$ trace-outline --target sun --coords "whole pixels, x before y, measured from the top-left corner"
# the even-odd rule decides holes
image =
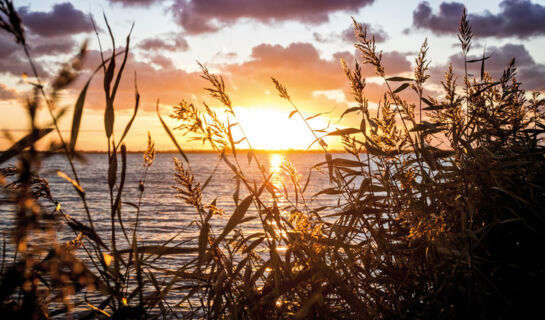
[[[254,149],[271,150],[287,150],[291,149],[298,150],[305,150],[314,142],[315,137],[305,124],[301,118],[296,115],[289,119],[289,112],[271,109],[272,108],[261,108],[235,107],[234,110],[238,120],[245,132],[251,144]],[[310,121],[311,126],[315,129],[325,128],[327,124],[323,119],[315,118]],[[241,134],[234,132],[234,136]],[[311,146],[315,148],[317,144]]]

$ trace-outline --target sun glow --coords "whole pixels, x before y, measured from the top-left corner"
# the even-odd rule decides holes
[[[274,110],[263,108],[251,108],[235,107],[234,110],[238,120],[242,126],[253,148],[256,149],[270,150],[307,149],[315,139],[313,135],[304,123],[302,119],[295,114],[292,118],[288,118],[290,112]],[[321,129],[327,127],[327,122],[318,118],[310,120],[311,126],[315,129]],[[312,146],[314,149],[318,144]],[[238,134],[234,132],[235,137]]]

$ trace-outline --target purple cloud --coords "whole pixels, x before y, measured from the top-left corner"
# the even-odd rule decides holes
[[[530,54],[523,44],[506,44],[500,47],[491,47],[486,49],[486,55],[492,55],[485,63],[485,70],[495,79],[499,79],[512,58],[515,57],[515,65],[517,69],[517,80],[521,82],[524,89],[541,91],[545,91],[545,84],[542,79],[545,79],[545,64],[537,63]],[[464,71],[464,59],[461,53],[450,56],[449,60],[453,65],[454,70],[458,71],[457,75],[460,80],[463,75],[459,73]],[[443,65],[431,68],[432,80],[437,83],[444,77],[444,72],[449,66]],[[480,74],[480,63],[472,63],[468,65],[468,72],[477,76]],[[477,54],[468,56],[468,60],[478,59],[482,57],[482,54]]]
[[[92,23],[90,17],[74,7],[70,2],[64,2],[66,3],[55,4],[50,12],[30,11],[29,12],[28,7],[22,7],[18,9],[20,15],[24,26],[28,28],[32,33],[45,37],[60,36],[64,36],[76,34],[84,32],[88,32],[93,30]]]
[[[138,45],[139,48],[148,51],[159,51],[163,50],[168,51],[186,51],[189,49],[189,45],[186,39],[182,38],[178,36],[171,40],[159,38],[148,38],[141,41]]]
[[[161,0],[108,0],[112,3],[120,4],[125,7],[134,6],[146,7],[158,2],[163,1]]]
[[[493,14],[488,11],[481,14],[468,14],[468,19],[474,34],[481,37],[517,37],[521,39],[545,34],[545,6],[526,0],[504,0],[499,4],[501,11],[497,14]],[[413,13],[413,26],[419,29],[427,29],[437,34],[455,34],[458,30],[458,26],[464,5],[458,2],[444,2],[440,4],[438,13],[434,13],[428,2],[421,2]]]
[[[377,29],[366,23],[362,23],[362,26],[367,29],[367,33],[369,37],[374,36],[377,43],[383,42],[387,40],[388,36],[388,34],[382,29]],[[354,26],[351,24],[347,29],[343,30],[342,35],[343,40],[346,42],[351,43],[355,43],[356,39],[354,31]]]
[[[318,23],[327,22],[329,14],[336,11],[356,11],[362,7],[372,4],[375,0],[301,0],[297,1],[289,0],[279,0],[275,1],[265,0],[216,0],[198,1],[176,0],[172,7],[175,17],[181,26],[190,34],[197,34],[217,31],[223,26],[233,23],[239,19],[245,18],[268,22],[294,20],[309,23]]]

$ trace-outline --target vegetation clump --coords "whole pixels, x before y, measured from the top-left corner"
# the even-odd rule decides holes
[[[514,59],[497,81],[484,71],[487,58],[467,61],[473,35],[464,11],[458,34],[466,64],[480,63],[481,75],[471,78],[466,69],[460,87],[451,65],[442,82],[444,97],[424,96],[428,76],[427,41],[420,48],[413,78],[389,77],[373,37],[357,22],[353,23],[363,66],[373,67],[388,87],[376,111],[370,109],[365,93],[366,83],[359,61],[351,68],[342,61],[355,104],[343,113],[343,117],[354,117],[361,126],[324,133],[313,130],[280,81],[272,79],[280,95],[305,122],[324,151],[325,161],[315,166],[324,168],[331,184],[314,196],[336,195],[340,198],[331,215],[323,215],[324,207],[315,208],[306,192],[310,177],[302,177],[289,160],[282,165],[293,186],[280,188],[271,183],[272,175],[253,152],[250,136],[234,142],[232,131],[235,126],[244,134],[221,76],[212,74],[202,65],[202,75],[211,86],[205,90],[222,104],[228,115],[226,125],[206,103],[203,110],[184,100],[173,108],[171,116],[179,122],[175,131],[208,144],[235,174],[234,212],[226,212],[213,202],[207,204],[203,197],[211,180],[195,177],[181,145],[158,113],[159,119],[182,157],[174,160],[177,195],[194,210],[199,236],[193,245],[177,236],[161,245],[144,245],[138,234],[142,196],[145,191],[147,171],[155,159],[155,146],[149,135],[137,200],[126,207],[127,151],[123,141],[139,109],[139,95],[136,85],[134,114],[117,142],[113,131],[116,92],[129,54],[130,34],[123,52],[116,52],[112,35],[112,56],[103,59],[96,72],[103,72],[106,104],[104,120],[107,144],[110,233],[98,233],[74,163],[79,155],[75,148],[89,79],[74,106],[70,141],[64,141],[57,124],[65,110],[56,108],[57,92],[75,80],[85,55],[85,45],[73,61],[62,67],[49,92],[34,69],[33,93],[26,101],[31,126],[28,134],[0,155],[0,164],[18,156],[18,167],[2,167],[0,174],[3,191],[15,217],[12,234],[4,240],[0,290],[0,311],[7,318],[45,319],[53,317],[137,319],[141,318],[330,319],[443,318],[536,318],[540,316],[540,291],[544,283],[544,267],[539,258],[544,240],[545,166],[545,121],[544,101],[538,93],[526,94],[517,82]],[[36,151],[36,142],[55,131],[60,142],[49,150],[64,152],[71,172],[59,172],[81,199],[87,221],[78,221],[65,212],[38,173],[41,161],[49,154]],[[15,37],[33,66],[21,21],[9,0],[0,1],[0,27]],[[324,136],[341,136],[346,153],[337,159],[328,151]],[[50,111],[51,125],[41,128],[36,124],[36,109],[42,104]],[[159,267],[162,261],[172,259],[174,255],[184,255],[187,261],[171,271]],[[61,244],[57,239],[59,223],[72,229],[73,241]],[[244,171],[243,161],[256,163],[262,179],[256,180]],[[260,221],[261,230],[249,234],[244,226],[254,220]],[[242,158],[236,147],[245,140],[251,150]],[[219,216],[227,218],[221,229],[212,221]],[[412,90],[418,101],[412,104],[404,97]]]

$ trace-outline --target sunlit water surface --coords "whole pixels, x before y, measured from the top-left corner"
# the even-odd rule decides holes
[[[141,205],[137,234],[140,245],[160,245],[171,239],[170,246],[196,247],[199,231],[193,222],[199,219],[196,211],[179,198],[175,188],[173,159],[177,154],[158,154],[147,174]],[[285,158],[291,161],[301,175],[301,186],[306,184],[309,171],[313,171],[304,196],[310,207],[315,208],[337,204],[338,196],[321,195],[315,199],[311,196],[330,186],[327,173],[310,169],[318,163],[325,161],[324,155],[319,153],[265,153],[258,155],[259,162],[266,168],[266,175],[271,174],[271,183],[283,191],[285,186],[291,197],[290,201],[295,202],[295,196],[290,178],[282,167]],[[111,243],[110,198],[107,181],[108,164],[106,154],[86,154],[86,162],[76,162],[78,174],[87,199],[93,221],[98,233],[108,245]],[[71,184],[57,175],[57,169],[71,175],[66,159],[59,154],[46,159],[42,164],[40,175],[48,180],[53,197],[60,203],[63,211],[78,220],[89,224],[81,200]],[[203,193],[203,201],[206,205],[216,199],[216,206],[224,210],[226,215],[214,217],[210,223],[215,230],[221,230],[236,206],[233,199],[236,184],[235,175],[227,165],[221,161]],[[122,215],[125,227],[132,235],[136,210],[131,204],[138,204],[140,192],[138,187],[144,171],[142,154],[135,153],[127,155],[127,172],[123,197]],[[188,153],[191,170],[197,180],[202,185],[212,173],[218,162],[218,155],[210,153]],[[249,166],[246,154],[240,154],[239,161],[248,180],[253,181],[259,186],[263,179],[263,174],[258,170],[255,159]],[[8,238],[13,224],[13,209],[4,204],[0,210],[1,216],[0,229]],[[179,255],[161,260],[161,268],[173,270],[190,259],[191,255]],[[243,225],[242,231],[246,233],[258,232],[262,228],[258,218]],[[59,227],[59,241],[67,241],[74,238],[74,233],[65,227]],[[127,248],[127,244],[117,228],[118,247]],[[277,201],[280,208],[285,208],[290,202],[281,196]],[[239,196],[241,200],[250,193],[241,184]],[[268,193],[264,191],[264,201],[270,204],[272,199]],[[246,215],[251,216],[257,214],[253,205]],[[333,209],[326,210],[322,214],[332,213]],[[344,153],[333,157],[348,157]],[[81,259],[86,260],[86,256],[81,252]]]

